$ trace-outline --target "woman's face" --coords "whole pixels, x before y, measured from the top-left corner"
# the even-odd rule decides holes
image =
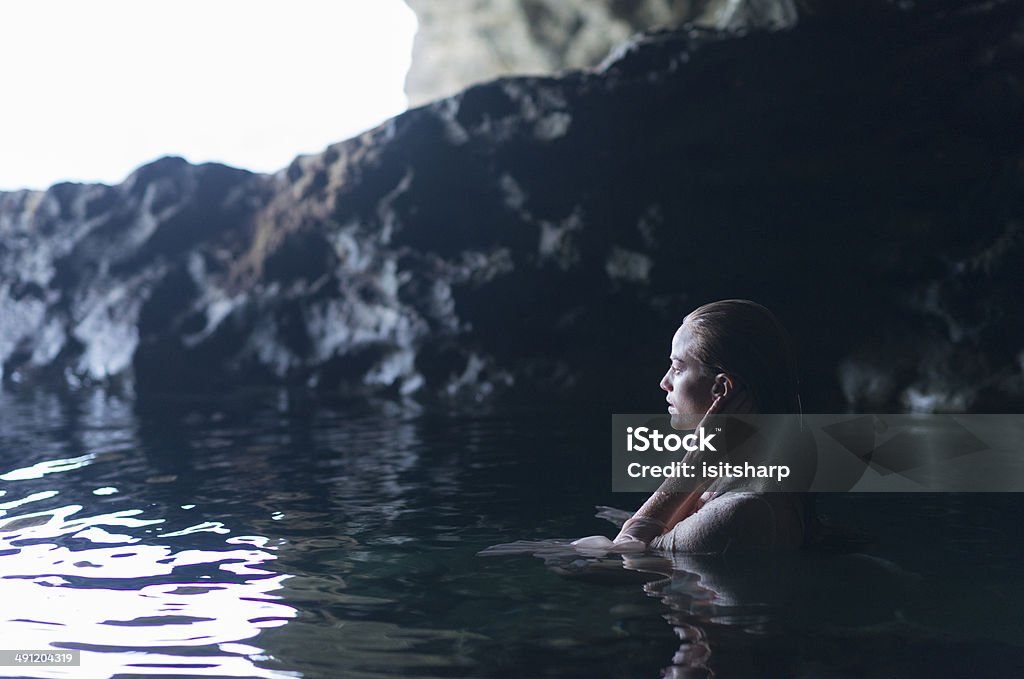
[[[670,360],[670,367],[662,379],[660,385],[667,394],[668,411],[672,417],[672,427],[676,429],[691,429],[696,428],[713,401],[711,390],[714,383],[714,374],[693,356],[692,351],[694,344],[693,336],[688,323],[684,321],[672,338]]]

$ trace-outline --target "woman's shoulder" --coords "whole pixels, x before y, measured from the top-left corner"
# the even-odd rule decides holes
[[[803,540],[803,520],[792,499],[783,493],[762,493],[746,491],[727,491],[709,498],[698,511],[677,524],[668,532],[652,542],[652,547],[677,552],[723,552],[730,551],[798,548]]]

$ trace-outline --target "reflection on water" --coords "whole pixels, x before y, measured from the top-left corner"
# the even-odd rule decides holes
[[[391,404],[358,410],[311,404],[284,393],[212,400],[162,399],[137,403],[93,392],[85,396],[42,394],[0,396],[0,594],[5,602],[0,627],[4,648],[66,648],[82,650],[82,667],[8,670],[21,676],[107,677],[116,675],[233,676],[452,676],[474,666],[472,643],[485,639],[464,625],[434,624],[435,592],[423,593],[421,579],[443,572],[446,555],[473,529],[487,525],[473,504],[492,500],[495,489],[517,487],[513,480],[463,490],[466,470],[501,470],[491,443],[513,424],[468,426],[453,438],[448,423],[435,424]]]
[[[596,585],[631,585],[664,605],[662,616],[676,638],[677,649],[663,654],[660,676],[698,678],[722,676],[847,677],[1024,676],[1024,660],[1020,621],[993,620],[963,607],[956,605],[956,616],[948,621],[934,617],[937,603],[955,601],[954,583],[907,572],[887,559],[860,553],[801,553],[712,555],[662,554],[623,555],[575,550],[565,540],[523,541],[493,546],[482,551],[480,557],[535,556],[559,576]],[[1011,607],[1015,610],[1020,603],[1019,588]]]
[[[5,602],[0,637],[7,649],[71,648],[83,650],[80,668],[32,668],[35,676],[107,677],[120,672],[150,673],[163,668],[219,676],[291,676],[255,666],[254,661],[267,659],[262,649],[242,643],[295,617],[297,611],[274,594],[288,577],[265,569],[278,547],[265,536],[234,534],[219,521],[203,521],[175,529],[173,522],[140,508],[95,514],[78,504],[64,504],[61,490],[32,491],[12,482],[5,491],[6,501],[0,507],[5,517],[0,525],[0,601]],[[47,473],[74,472],[96,456],[88,455],[70,459],[44,461],[3,474],[4,481],[40,480]],[[102,498],[111,487],[95,488]]]
[[[602,501],[632,507],[643,498],[611,494],[605,463],[607,416],[599,413],[427,413],[399,404],[322,403],[301,392],[211,398],[161,398],[134,402],[111,395],[0,394],[0,637],[4,648],[72,648],[82,650],[81,668],[0,668],[0,676],[91,677],[156,675],[257,677],[506,676],[778,676],[764,666],[791,676],[871,676],[884,667],[900,667],[899,676],[926,676],[938,667],[959,668],[957,656],[1002,676],[1020,675],[1023,596],[1016,565],[1024,554],[1016,534],[1020,504],[1015,496],[839,496],[821,501],[839,519],[878,534],[866,554],[800,555],[789,560],[628,557],[580,554],[565,547],[566,540],[603,529],[588,508]],[[493,559],[476,556],[489,545],[519,541]]]

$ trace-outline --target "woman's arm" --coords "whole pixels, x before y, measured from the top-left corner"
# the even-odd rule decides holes
[[[675,477],[666,479],[661,485],[622,527],[612,544],[639,542],[645,547],[655,538],[669,531],[679,522],[693,514],[697,509],[701,497],[711,483],[708,479],[695,488],[692,487],[692,480]],[[737,400],[736,394],[731,394],[732,398],[715,397],[697,428],[710,428],[714,418],[723,413],[750,410],[749,395],[742,389]],[[700,462],[705,460],[708,454],[696,449],[686,455],[682,461],[696,468]]]
[[[625,552],[646,550],[651,541],[671,530],[675,525],[695,512],[701,497],[711,484],[709,480],[692,489],[692,479],[668,478],[624,524],[615,539],[611,540],[604,536],[593,536],[582,538],[571,543],[576,548]],[[698,426],[710,427],[715,416],[731,412],[752,412],[752,400],[744,388],[738,394],[734,392],[730,397],[716,396]],[[696,465],[706,458],[706,453],[692,451],[683,458],[686,463]]]
[[[652,540],[666,533],[677,523],[695,512],[701,496],[711,482],[707,480],[695,489],[687,488],[689,484],[675,479],[666,479],[662,484],[635,513],[622,524],[620,531],[613,541],[604,536],[593,536],[582,538],[570,543],[577,548],[611,551],[644,551]],[[689,452],[684,459],[695,464],[696,458],[690,457],[694,454]]]
[[[698,502],[711,481],[706,481],[695,489],[687,491],[676,490],[663,484],[662,489],[655,491],[630,519],[624,523],[618,535],[613,542],[634,541],[642,542],[645,546],[655,538],[669,531],[679,522],[696,512]]]
[[[669,531],[679,522],[693,514],[697,508],[697,504],[710,482],[706,481],[696,489],[684,492],[670,487],[664,490],[655,491],[639,510],[623,523],[620,532],[613,541],[604,536],[592,536],[574,541],[572,545],[579,548],[621,552],[644,551],[651,541]]]

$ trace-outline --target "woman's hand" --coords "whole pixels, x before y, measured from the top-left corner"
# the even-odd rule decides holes
[[[744,388],[734,388],[729,391],[728,396],[716,396],[697,426],[697,430],[712,431],[716,424],[720,424],[726,415],[733,413],[741,414],[752,412],[754,407],[753,399],[748,389]],[[703,462],[713,462],[723,459],[725,451],[705,451],[698,448],[685,454],[682,461],[698,469]],[[667,480],[662,489],[673,484]]]
[[[605,536],[601,535],[583,537],[569,544],[579,550],[624,553],[632,553],[646,551],[647,545],[642,541],[628,536],[624,537],[620,536],[613,541]]]
[[[617,537],[613,540],[601,535],[584,537],[569,544],[578,549],[623,553],[633,553],[646,551],[647,547],[651,540],[663,533],[666,527],[664,523],[655,519],[633,516],[625,520]],[[617,518],[626,513],[603,506],[597,516],[602,516],[602,512],[614,512]]]

